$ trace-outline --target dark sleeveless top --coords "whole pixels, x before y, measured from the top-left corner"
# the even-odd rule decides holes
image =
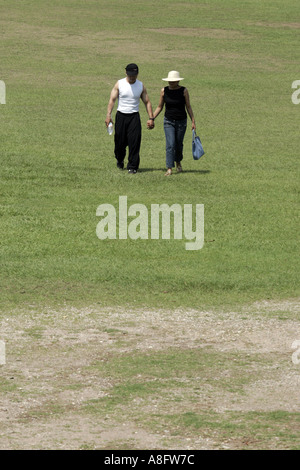
[[[180,89],[170,90],[168,86],[164,88],[164,100],[166,108],[165,115],[166,118],[172,120],[183,120],[187,118],[185,107],[184,87],[178,88]]]

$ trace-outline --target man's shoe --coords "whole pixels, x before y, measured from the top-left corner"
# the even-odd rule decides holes
[[[117,168],[120,168],[118,169],[123,170],[124,166],[124,164],[119,162],[117,162]]]
[[[130,174],[136,174],[137,172],[137,170],[133,169],[129,169],[128,172]]]

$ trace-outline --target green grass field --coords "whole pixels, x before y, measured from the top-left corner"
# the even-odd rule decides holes
[[[2,302],[17,305],[26,303],[97,302],[111,305],[129,303],[166,306],[180,305],[197,307],[250,302],[257,299],[293,297],[297,294],[299,266],[295,255],[298,230],[297,208],[299,108],[291,102],[291,83],[297,78],[297,30],[293,25],[298,2],[260,1],[165,2],[161,12],[160,2],[135,2],[133,7],[122,1],[104,2],[56,1],[52,2],[28,1],[20,8],[19,1],[1,5],[1,22],[4,32],[1,43],[1,78],[6,84],[6,105],[1,105],[1,270]],[[192,160],[190,125],[185,138],[184,173],[167,181],[163,177],[165,158],[162,115],[157,119],[155,131],[146,131],[146,110],[142,105],[143,139],[141,154],[141,172],[134,180],[116,171],[112,139],[107,135],[104,122],[109,94],[116,80],[123,77],[126,64],[134,59],[139,65],[141,78],[147,88],[153,107],[157,106],[162,79],[170,69],[177,69],[183,74],[206,154],[198,163]],[[119,195],[127,195],[129,203],[205,204],[205,247],[200,251],[186,252],[183,241],[148,240],[102,241],[96,237],[96,209],[102,202],[117,205]]]
[[[299,297],[299,258],[297,252],[299,237],[299,128],[300,106],[292,103],[292,81],[299,79],[299,0],[258,0],[154,1],[52,0],[0,1],[0,79],[6,84],[6,105],[0,105],[1,211],[1,314],[47,308],[98,306],[102,308],[158,308],[171,310],[175,308],[222,311],[238,310],[261,301],[283,302]],[[189,122],[184,145],[183,173],[165,179],[165,142],[162,113],[156,121],[154,131],[146,130],[147,113],[142,103],[140,108],[143,130],[140,172],[134,176],[117,170],[113,152],[113,138],[107,134],[104,122],[110,91],[117,80],[123,78],[125,65],[136,61],[154,109],[158,103],[162,80],[170,70],[178,70],[185,79],[181,84],[187,87],[205,154],[199,162],[192,159],[192,129]],[[98,205],[108,203],[117,207],[120,195],[127,195],[129,205],[140,203],[150,208],[151,204],[205,204],[204,247],[197,251],[185,251],[185,240],[99,240],[96,235]],[[186,409],[183,415],[169,415],[166,407],[164,420],[180,432],[184,429],[217,428],[223,434],[227,429],[221,418],[204,410]],[[258,416],[246,414],[239,423],[236,412],[232,412],[232,433],[244,428],[244,421],[255,423]],[[143,396],[156,391],[150,387],[150,392],[137,388],[123,393]],[[126,377],[118,377],[117,387],[124,387],[130,377],[118,362]],[[286,310],[284,319],[299,320],[299,312]],[[113,393],[100,410],[114,407],[115,398]],[[142,368],[149,365],[154,376],[161,377],[141,356]],[[154,417],[144,417],[149,426],[158,426]],[[188,357],[183,356],[179,369],[183,371]],[[273,434],[274,415],[267,414]],[[296,446],[294,436],[285,446]],[[258,432],[263,434],[263,416]],[[107,370],[98,367],[98,372],[105,375]]]

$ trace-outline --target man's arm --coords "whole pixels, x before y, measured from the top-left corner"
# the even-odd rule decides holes
[[[153,114],[152,105],[149,98],[146,88],[144,86],[141,96],[141,98],[144,103],[146,107],[147,112],[149,116],[149,120],[147,121],[147,125],[148,129],[153,129],[154,127],[154,123]]]
[[[112,120],[111,116],[114,105],[119,95],[119,87],[118,82],[117,82],[111,92],[110,98],[108,104],[107,111],[107,115],[105,120],[106,128]]]

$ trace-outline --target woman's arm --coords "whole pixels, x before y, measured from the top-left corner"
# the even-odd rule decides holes
[[[153,114],[154,118],[155,118],[159,115],[162,110],[164,106],[164,88],[162,88],[161,91],[160,96],[159,103]]]
[[[184,92],[186,107],[188,113],[191,119],[192,123],[192,129],[196,130],[196,126],[194,116],[190,102],[189,94],[187,89],[185,88]]]

